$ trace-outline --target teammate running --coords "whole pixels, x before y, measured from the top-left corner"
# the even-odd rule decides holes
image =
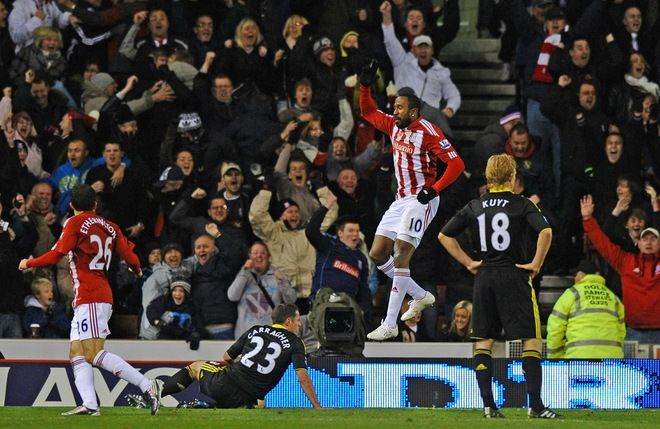
[[[110,333],[108,323],[112,313],[113,296],[107,277],[107,271],[114,253],[127,262],[129,266],[138,276],[142,275],[139,259],[133,252],[133,244],[127,240],[117,225],[96,214],[96,192],[88,185],[78,185],[71,192],[71,207],[75,214],[64,223],[62,234],[52,250],[37,258],[20,260],[19,270],[56,264],[63,256],[67,256],[74,287],[73,315],[70,334],[70,359],[73,369],[75,384],[83,402],[80,406],[61,414],[66,416],[75,415],[100,415],[94,384],[93,365],[106,370],[140,388],[149,401],[152,415],[157,414],[160,404],[159,395],[160,387],[157,381],[148,379],[120,357],[103,349],[105,340]]]

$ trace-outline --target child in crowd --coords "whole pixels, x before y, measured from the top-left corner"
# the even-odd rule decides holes
[[[26,337],[57,338],[67,338],[70,330],[70,322],[65,313],[64,307],[60,304],[55,302],[53,298],[53,286],[50,280],[43,278],[36,278],[31,285],[32,295],[27,296],[25,300],[25,311],[23,321],[23,330]]]
[[[194,309],[191,297],[191,284],[187,277],[181,276],[174,276],[170,285],[170,293],[159,297],[153,300],[149,305],[147,309],[147,317],[151,324],[160,328],[158,335],[158,339],[184,339],[191,342],[191,349],[195,349],[199,346],[200,330],[194,316]]]

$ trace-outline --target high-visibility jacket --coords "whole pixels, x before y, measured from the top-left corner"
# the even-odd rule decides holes
[[[623,358],[623,344],[626,332],[624,320],[624,306],[617,296],[605,286],[605,279],[598,275],[588,275],[563,293],[555,304],[547,324],[547,352],[549,358]]]

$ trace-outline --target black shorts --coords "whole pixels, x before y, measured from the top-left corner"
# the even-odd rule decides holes
[[[502,328],[504,328],[506,340],[528,339],[532,338],[541,339],[541,325],[538,307],[528,271],[523,270],[513,267],[483,267],[478,270],[474,283],[473,301],[472,332],[471,338],[475,340],[499,338]]]
[[[249,398],[245,392],[241,390],[227,374],[225,370],[227,367],[212,361],[207,361],[202,364],[199,381],[200,389],[202,393],[212,398],[216,401],[215,407],[220,408],[254,408],[257,403],[256,399]]]

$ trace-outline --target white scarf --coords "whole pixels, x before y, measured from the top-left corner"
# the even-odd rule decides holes
[[[629,74],[625,74],[624,79],[627,84],[638,89],[642,92],[646,94],[650,94],[655,97],[656,103],[660,98],[660,87],[656,83],[649,81],[647,77],[643,76],[639,78],[634,77]]]

